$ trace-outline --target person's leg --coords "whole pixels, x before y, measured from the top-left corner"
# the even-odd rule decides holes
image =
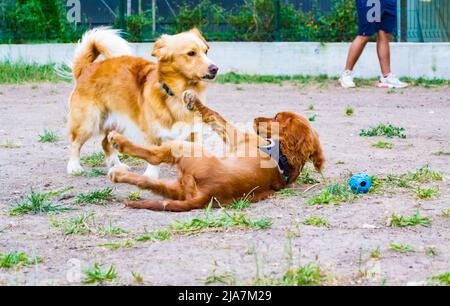
[[[367,36],[358,35],[352,43],[349,50],[346,63],[345,70],[347,70],[352,71],[363,51],[366,45],[370,38],[371,37]]]
[[[379,32],[378,30],[377,43],[377,52],[381,69],[382,74],[385,78],[386,77],[391,73],[390,60],[390,45],[389,47],[390,39],[390,34],[382,30],[380,30]]]

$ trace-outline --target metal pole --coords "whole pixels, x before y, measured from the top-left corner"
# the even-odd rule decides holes
[[[155,36],[156,32],[156,0],[152,0],[152,36]]]
[[[280,4],[281,6],[280,0],[273,0],[274,12],[274,35],[275,41],[279,41],[281,40],[280,33]]]
[[[126,3],[125,0],[120,0],[119,5],[119,10],[120,26],[122,30],[126,30],[125,17],[125,7]]]

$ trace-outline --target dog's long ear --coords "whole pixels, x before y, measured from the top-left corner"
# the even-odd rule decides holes
[[[289,183],[293,182],[298,176],[313,150],[314,143],[311,137],[309,129],[302,119],[294,117],[290,117],[284,122],[280,123],[280,143],[282,151],[286,156],[292,169],[289,178]]]
[[[170,35],[164,34],[155,42],[153,50],[151,54],[151,55],[155,57],[160,61],[164,61],[169,60],[172,56],[167,47],[167,43]]]
[[[204,37],[201,33],[197,28],[193,28],[188,32],[190,32],[194,34],[203,41],[205,45],[206,45],[208,50],[209,50],[210,47],[208,43]]]

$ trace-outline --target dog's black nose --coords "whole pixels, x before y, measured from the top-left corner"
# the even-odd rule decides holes
[[[216,65],[212,64],[208,67],[208,69],[209,73],[213,75],[216,75],[219,69]]]

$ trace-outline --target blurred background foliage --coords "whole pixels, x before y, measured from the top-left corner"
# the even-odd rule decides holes
[[[78,40],[86,29],[105,24],[120,28],[124,24],[128,40],[133,41],[151,41],[162,33],[177,33],[195,27],[199,28],[208,40],[223,41],[341,41],[351,41],[357,31],[357,19],[354,0],[311,0],[307,11],[295,1],[281,0],[241,0],[234,3],[209,0],[187,1],[176,1],[176,6],[170,7],[172,14],[164,17],[158,14],[158,6],[149,5],[152,1],[139,2],[139,8],[127,13],[125,9],[122,23],[119,7],[122,1],[118,0],[99,3],[78,1],[82,5],[89,5],[88,9],[95,11],[91,6],[107,5],[108,10],[105,14],[111,14],[115,17],[109,24],[107,20],[96,23],[96,18],[82,16],[80,22],[70,24],[66,16],[69,1],[55,0],[3,0],[0,6],[0,38],[2,43],[48,42],[73,42]],[[158,4],[164,1],[154,1]],[[156,9],[153,15],[152,8]]]

